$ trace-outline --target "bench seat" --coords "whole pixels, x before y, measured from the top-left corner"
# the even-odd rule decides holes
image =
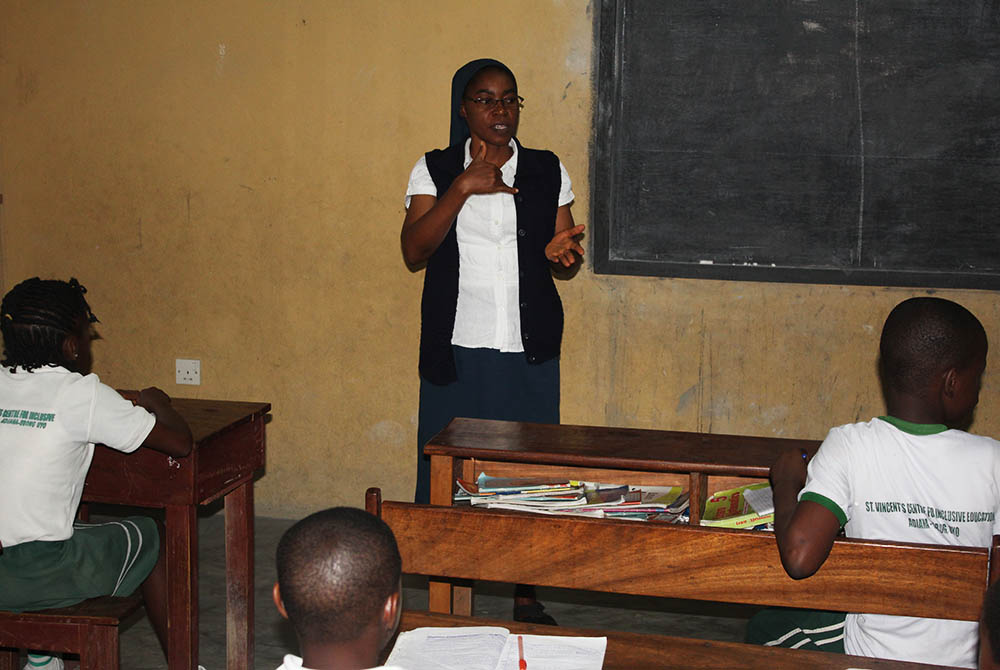
[[[18,649],[34,649],[60,653],[79,654],[81,670],[118,670],[120,665],[118,630],[120,625],[139,611],[143,603],[141,595],[135,594],[128,597],[101,597],[87,600],[70,607],[19,613],[0,611],[0,670],[19,670]]]

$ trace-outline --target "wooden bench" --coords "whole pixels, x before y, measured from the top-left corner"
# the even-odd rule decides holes
[[[80,670],[119,670],[120,663],[118,629],[120,624],[142,608],[142,595],[136,594],[128,597],[103,597],[91,599],[70,607],[19,613],[0,611],[0,670],[20,670],[18,663],[18,649],[32,649],[80,655]]]
[[[796,581],[787,576],[780,563],[774,537],[771,533],[603,519],[537,515],[504,511],[380,501],[379,489],[369,489],[365,508],[383,518],[394,531],[402,555],[404,572],[457,580],[486,580],[628,594],[718,602],[955,619],[977,622],[990,571],[990,553],[987,549],[846,539],[837,539],[825,564],[812,578]],[[831,666],[817,666],[796,650],[754,647],[735,643],[735,657],[759,659],[762,667],[849,667],[848,657],[819,653],[819,657],[832,657]],[[730,647],[704,641],[690,641],[663,649],[680,668],[693,648]],[[853,666],[876,667],[870,659],[854,659]],[[578,634],[561,627],[551,632]],[[898,664],[892,667],[921,667],[913,664]]]

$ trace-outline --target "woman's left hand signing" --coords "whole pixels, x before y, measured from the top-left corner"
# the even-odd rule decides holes
[[[581,224],[556,233],[545,249],[545,256],[550,262],[559,263],[568,268],[577,260],[573,252],[582,257],[584,253],[584,249],[574,238],[585,230],[585,225]]]

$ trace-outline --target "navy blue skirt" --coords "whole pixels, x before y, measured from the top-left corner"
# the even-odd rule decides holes
[[[429,459],[423,455],[423,446],[449,423],[453,417],[460,417],[558,424],[559,420],[560,394],[559,358],[555,358],[538,365],[529,364],[524,353],[504,353],[491,349],[475,349],[453,346],[458,380],[446,385],[434,384],[421,377],[419,407],[417,477],[415,503],[429,503],[430,466]]]

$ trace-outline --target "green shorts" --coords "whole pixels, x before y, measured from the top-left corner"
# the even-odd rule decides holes
[[[746,642],[761,645],[844,653],[844,627],[846,614],[842,612],[817,611],[782,608],[771,608],[760,611],[749,620],[746,635]]]
[[[4,548],[0,558],[0,609],[17,612],[70,606],[90,598],[107,595],[128,596],[136,590],[151,572],[158,559],[160,538],[156,524],[152,519],[144,517],[129,517],[120,520],[94,524],[76,523],[71,538],[61,541],[32,541]]]

